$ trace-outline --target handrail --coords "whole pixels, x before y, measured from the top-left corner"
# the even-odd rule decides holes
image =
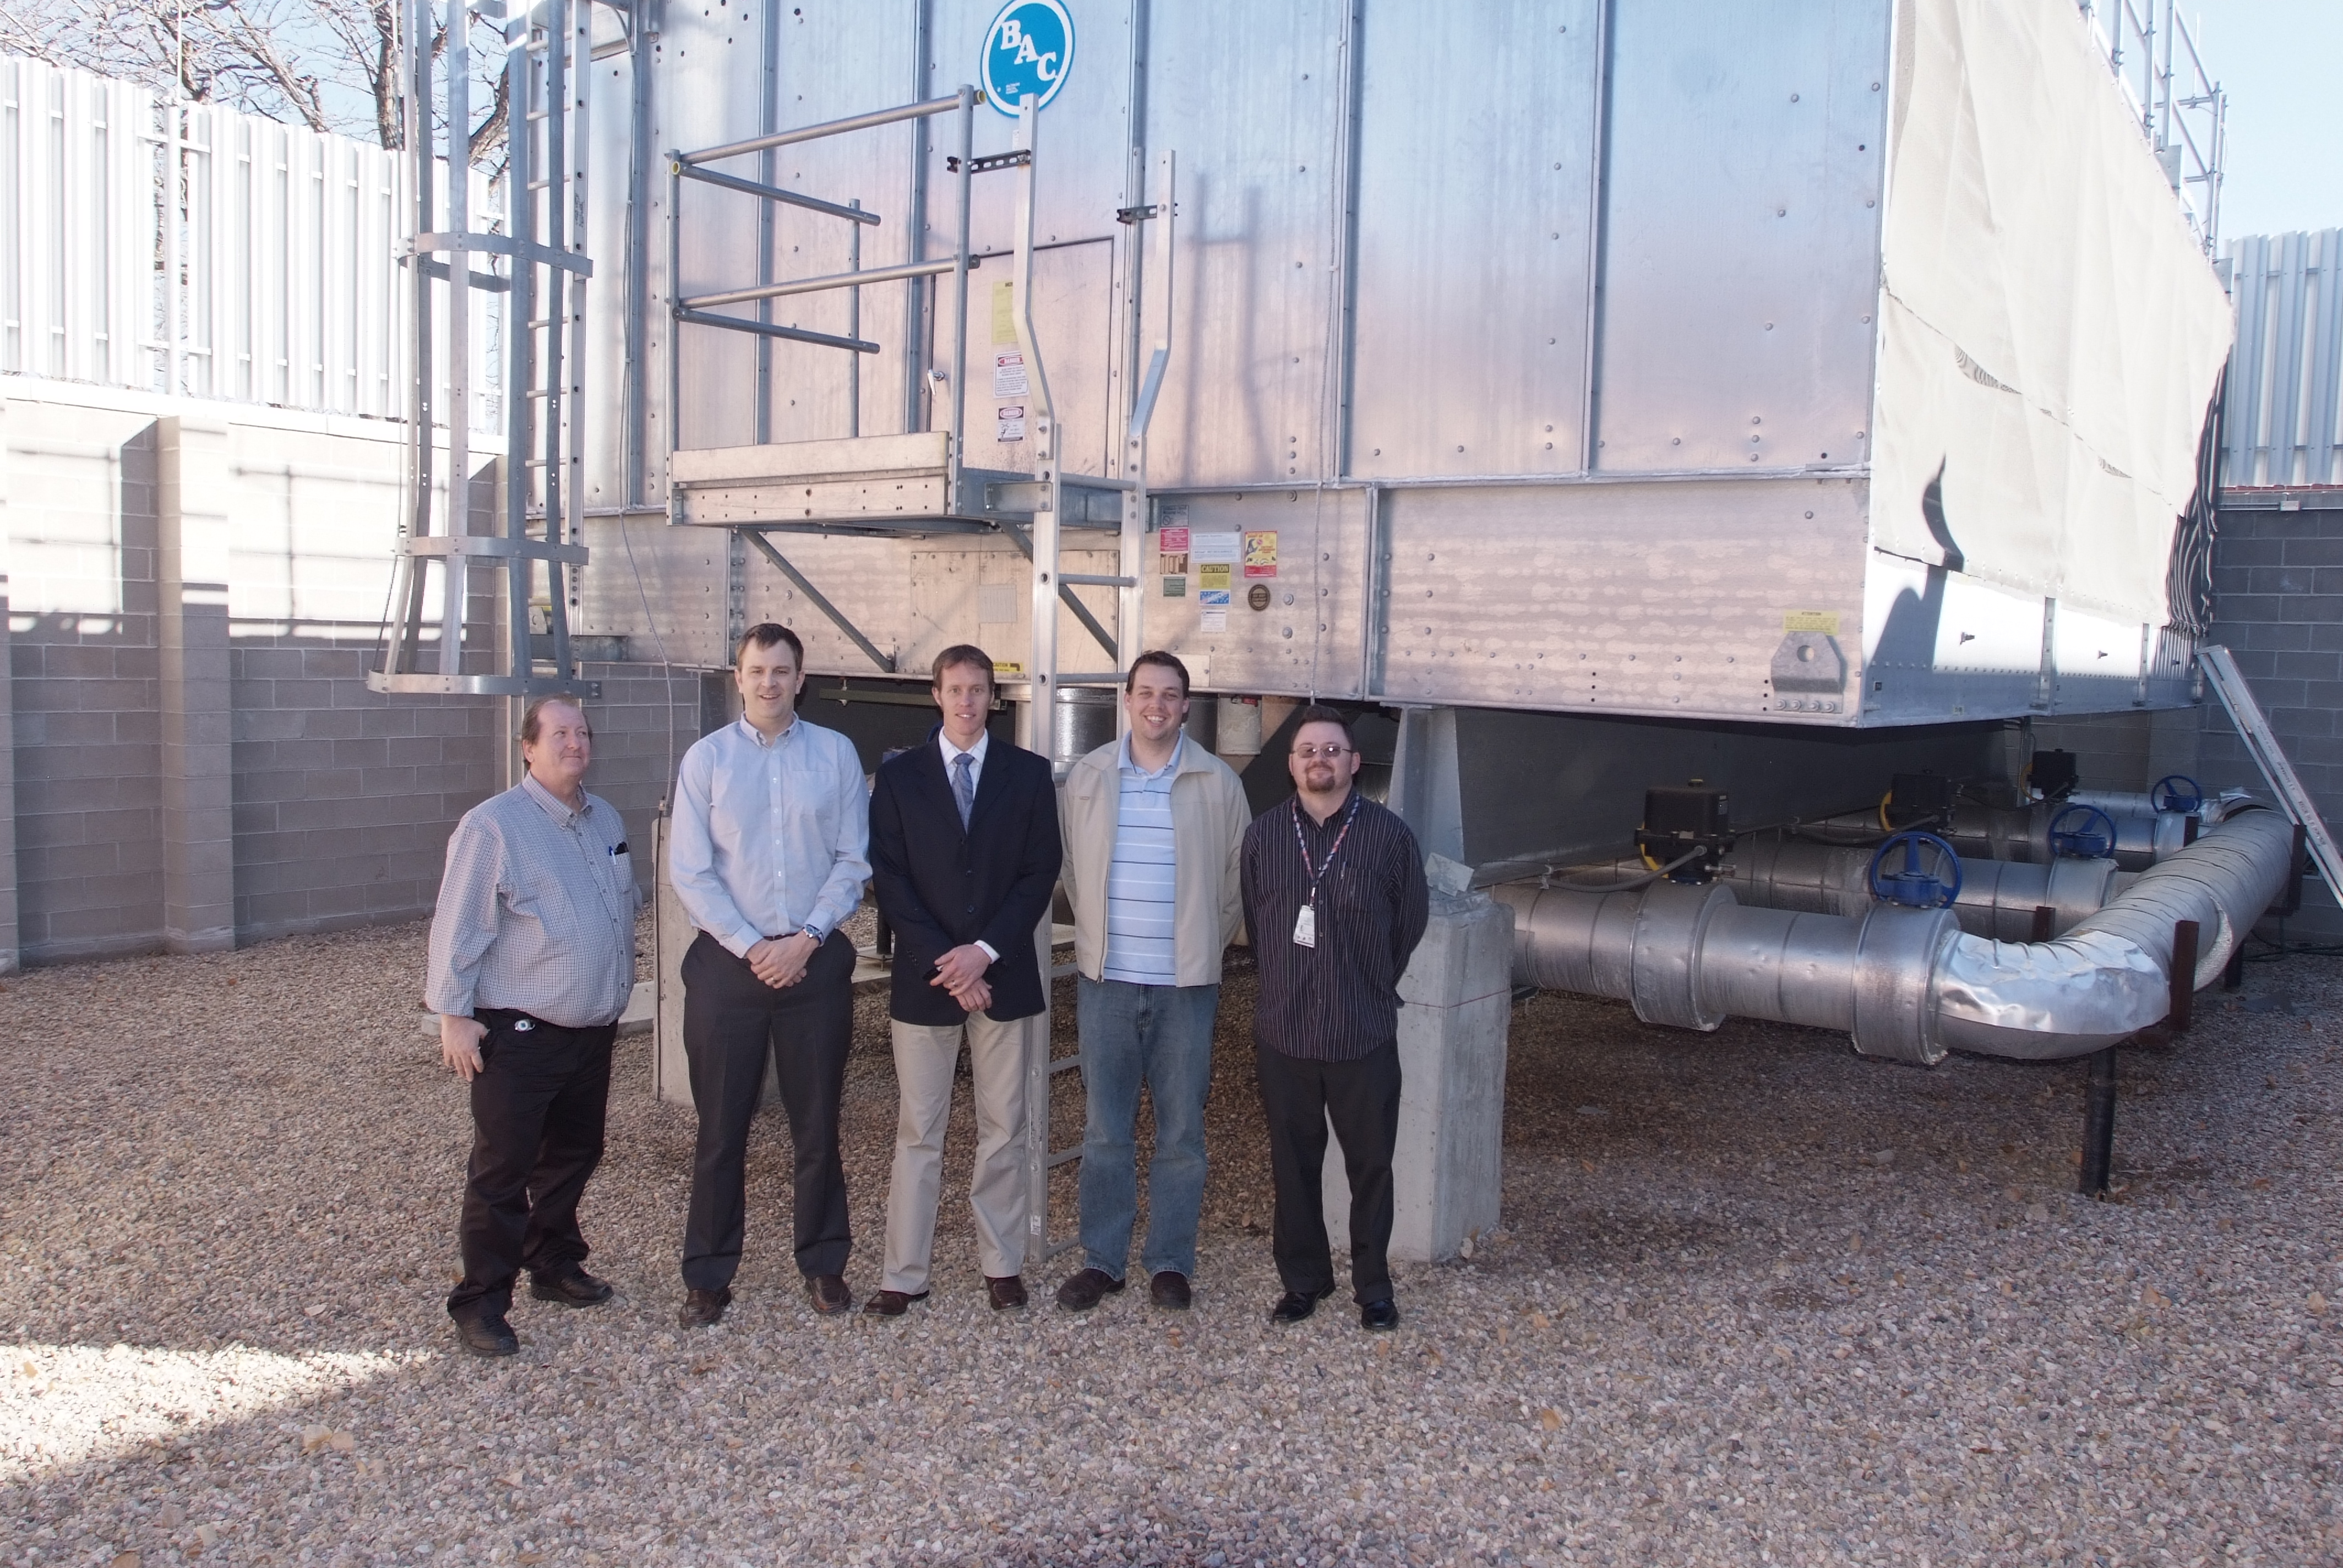
[[[768,135],[699,151],[674,155],[679,164],[689,166],[868,128],[952,112],[961,107],[961,96],[956,95],[912,104],[793,130]],[[980,90],[973,95],[976,105],[987,101]]]
[[[815,293],[954,272],[959,263],[954,259],[903,264],[899,266],[799,279],[682,299],[678,307],[687,310]]]

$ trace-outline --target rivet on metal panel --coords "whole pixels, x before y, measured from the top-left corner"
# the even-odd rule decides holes
[[[1283,638],[1290,639],[1293,635],[1293,629],[1290,627],[1285,627],[1282,631]]]
[[[1810,509],[1803,514],[1806,519],[1810,520],[1814,518],[1814,514]]]
[[[1790,94],[1790,102],[1795,103],[1800,101],[1800,95],[1796,93]]]
[[[1865,205],[1867,208],[1871,208],[1875,207],[1875,200],[1872,199],[1866,199]]]
[[[1753,426],[1758,425],[1762,425],[1762,417],[1753,417],[1752,421]]]
[[[1877,82],[1874,82],[1871,85],[1871,91],[1879,91],[1881,84]]]

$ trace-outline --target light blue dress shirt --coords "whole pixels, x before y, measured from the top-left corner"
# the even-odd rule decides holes
[[[844,736],[798,718],[769,743],[745,718],[699,739],[681,761],[669,843],[671,881],[692,922],[741,958],[761,939],[789,935],[810,925],[827,937],[856,911],[868,877],[868,789],[854,747]]]

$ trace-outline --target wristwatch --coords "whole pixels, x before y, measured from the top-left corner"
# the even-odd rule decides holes
[[[808,937],[819,947],[826,941],[826,933],[810,922],[800,928],[800,933]]]

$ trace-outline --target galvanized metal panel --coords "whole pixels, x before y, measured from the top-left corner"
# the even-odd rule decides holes
[[[1362,35],[1348,472],[1371,477],[1560,474],[1582,469],[1603,6],[1594,0],[1547,5],[1530,16],[1503,0],[1436,5],[1420,1],[1365,7]]]
[[[1242,47],[1233,44],[1234,13],[1204,5],[1158,5],[1151,8],[1145,129],[1150,147],[1178,149],[1182,171],[1176,266],[1176,329],[1165,383],[1151,435],[1150,464],[1157,485],[1192,488],[1333,476],[1339,420],[1343,204],[1336,174],[1348,149],[1343,116],[1348,0],[1294,0],[1243,11]]]
[[[1856,720],[1866,528],[1865,487],[1849,479],[1775,479],[1701,483],[1600,483],[1542,487],[1395,489],[1385,492],[1375,626],[1381,645],[1373,693],[1390,700],[1845,724]],[[1802,629],[1834,640],[1845,679],[1781,705],[1772,679],[1775,652]]]
[[[1372,546],[1368,526],[1373,492],[1360,487],[1309,487],[1232,494],[1189,494],[1159,501],[1158,521],[1190,528],[1192,541],[1205,534],[1236,535],[1242,555],[1274,557],[1265,567],[1236,563],[1231,574],[1231,603],[1221,628],[1206,627],[1200,599],[1201,563],[1192,554],[1181,598],[1163,597],[1161,553],[1151,540],[1145,583],[1145,641],[1180,654],[1199,687],[1227,692],[1352,697],[1363,695],[1364,604]],[[1250,602],[1255,587],[1267,590],[1259,609]]]
[[[1640,0],[1613,8],[1595,424],[1597,469],[1618,472],[1682,469],[1847,467],[1862,463],[1869,418],[1889,7],[1883,0],[1771,0],[1722,8],[1700,0]]]
[[[2343,482],[2336,462],[2343,406],[2343,228],[2241,238],[2229,246],[2230,291],[2236,307],[2237,337],[2227,381],[2223,484],[2234,487],[2313,485]]]

